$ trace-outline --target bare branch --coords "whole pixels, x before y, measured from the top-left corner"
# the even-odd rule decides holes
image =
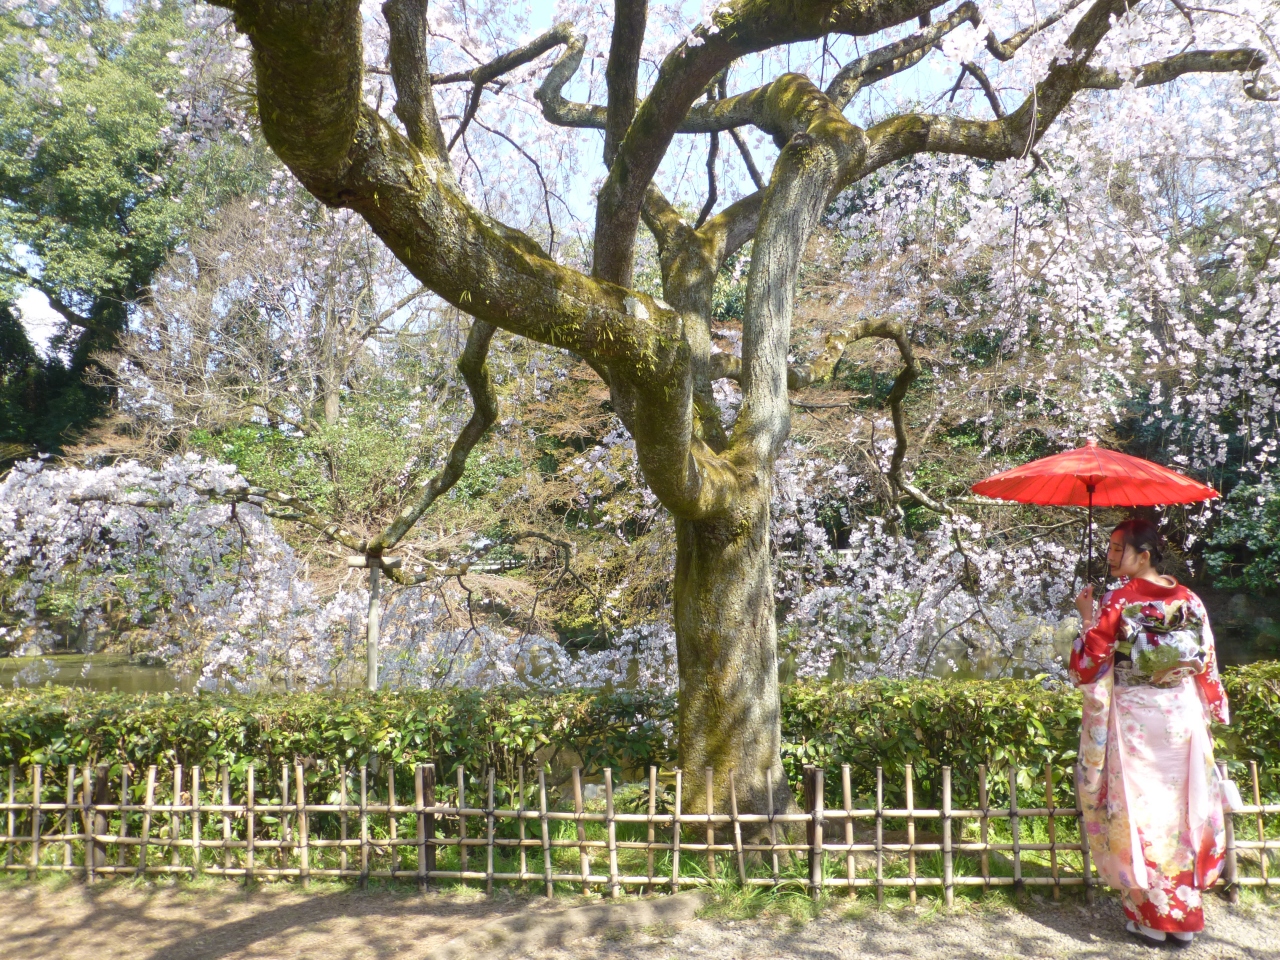
[[[606,67],[607,102],[604,151],[604,159],[607,166],[612,166],[620,145],[635,115],[637,99],[639,60],[645,32],[647,13],[647,0],[614,0],[615,13],[609,56]]]
[[[1257,70],[1264,66],[1267,58],[1260,52],[1249,48],[1213,51],[1189,51],[1143,65],[1131,79],[1135,87],[1144,87],[1166,83],[1189,73],[1231,73]],[[1126,79],[1116,69],[1089,67],[1082,86],[1087,89],[1120,89]]]
[[[428,0],[387,0],[382,9],[390,29],[389,55],[392,80],[397,92],[397,100],[394,111],[404,125],[410,142],[417,147],[439,155],[447,155],[435,107],[426,55],[427,13]]]
[[[706,199],[695,222],[695,230],[703,225],[713,209],[718,198],[715,168],[719,146],[718,133],[710,133],[709,138],[708,154],[706,163],[708,182],[708,191]]]
[[[72,326],[87,330],[95,329],[95,325],[91,319],[84,317],[69,307],[60,297],[56,289],[39,277],[34,275],[19,265],[3,264],[0,268],[0,272],[6,273],[23,284],[37,290],[46,297],[51,308]]]
[[[736,129],[731,128],[728,132],[739,152],[750,176],[757,189],[763,190],[766,184],[759,170],[741,133]]]
[[[443,85],[464,82],[469,82],[477,86],[483,86],[496,78],[536,59],[543,54],[563,44],[570,44],[574,37],[572,24],[565,22],[555,26],[529,43],[470,70],[444,74],[431,74],[430,79],[431,85]]]
[[[984,70],[974,62],[965,62],[962,67],[977,80],[988,100],[996,117],[1002,118],[1007,114],[990,80]]]
[[[993,57],[1003,62],[1011,59],[1020,47],[1034,36],[1061,20],[1068,13],[1080,6],[1085,0],[1069,0],[1060,9],[1012,35],[1007,41],[1001,41],[989,30],[986,39],[986,47]]]

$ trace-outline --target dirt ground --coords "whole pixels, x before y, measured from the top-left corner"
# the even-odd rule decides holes
[[[76,882],[57,888],[46,884],[0,887],[0,959],[9,960],[413,960],[477,925],[519,912],[563,910],[573,902],[456,893],[421,896],[410,890],[381,890],[261,888],[248,892],[227,883],[194,888],[113,883],[90,888]],[[1108,899],[1089,909],[1077,902],[1025,901],[1018,909],[1005,904],[944,916],[935,909],[832,909],[804,924],[773,914],[749,920],[700,919],[677,929],[664,926],[579,941],[554,950],[538,949],[537,960],[592,958],[607,960],[856,960],[863,958],[923,958],[927,960],[965,960],[969,958],[1138,958],[1153,954],[1121,932],[1118,906]],[[1180,955],[1188,960],[1280,959],[1280,906],[1257,904],[1233,909],[1215,901],[1209,905],[1209,933]]]

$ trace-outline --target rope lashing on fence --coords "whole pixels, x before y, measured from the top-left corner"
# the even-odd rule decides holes
[[[993,805],[987,767],[978,767],[977,808],[955,807],[951,767],[938,769],[938,807],[917,806],[916,769],[904,768],[904,807],[885,807],[883,770],[877,767],[875,798],[853,796],[849,765],[841,767],[839,801],[829,806],[825,770],[804,768],[800,809],[740,812],[734,770],[722,779],[704,770],[705,813],[685,810],[683,771],[649,768],[647,782],[615,784],[612,770],[604,770],[601,784],[585,784],[580,769],[572,770],[570,794],[554,804],[545,769],[529,779],[522,768],[510,784],[488,769],[478,778],[457,767],[455,785],[438,779],[435,764],[348,768],[285,764],[273,770],[250,765],[237,774],[238,797],[227,766],[206,777],[200,767],[147,768],[139,783],[126,767],[116,779],[107,767],[10,767],[4,809],[4,870],[35,877],[45,872],[79,873],[90,881],[113,875],[220,876],[247,880],[333,878],[415,880],[421,889],[439,881],[482,883],[490,894],[496,883],[540,883],[549,897],[557,883],[618,897],[626,889],[675,891],[734,876],[743,887],[801,886],[818,898],[826,890],[874,889],[879,902],[889,888],[904,888],[912,901],[922,888],[940,888],[949,907],[957,887],[1050,887],[1056,898],[1063,887],[1083,887],[1090,897],[1096,884],[1070,770],[1045,770],[1042,776],[1044,807],[1021,807],[1019,785],[1036,782],[1024,771],[1009,768],[998,780],[1008,804]],[[1249,764],[1253,801],[1227,817],[1226,867],[1220,883],[1234,899],[1242,886],[1271,886],[1270,851],[1280,851],[1280,802],[1263,803],[1257,763]],[[470,852],[483,853],[483,869],[473,869]],[[1066,806],[1055,802],[1065,789],[1074,797]],[[716,783],[727,784],[726,796],[715,796]]]

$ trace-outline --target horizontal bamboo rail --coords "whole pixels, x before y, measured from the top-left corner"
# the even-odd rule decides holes
[[[707,790],[703,812],[688,812],[680,769],[663,778],[651,767],[646,784],[631,785],[632,810],[622,809],[612,771],[603,771],[603,809],[590,809],[580,770],[573,770],[571,795],[558,799],[570,809],[555,809],[542,771],[533,779],[520,770],[517,785],[497,784],[493,770],[473,779],[457,769],[456,785],[437,779],[436,767],[327,768],[339,788],[322,797],[300,763],[272,770],[249,766],[236,802],[226,767],[207,777],[200,767],[110,775],[108,767],[10,767],[0,809],[4,872],[76,872],[90,881],[113,875],[223,876],[253,880],[330,878],[415,880],[421,888],[437,881],[482,882],[491,894],[495,882],[542,883],[550,896],[556,883],[618,895],[627,888],[674,891],[734,874],[743,886],[799,885],[819,897],[824,890],[874,890],[879,901],[887,889],[941,889],[948,906],[957,887],[996,887],[1083,888],[1090,897],[1099,881],[1094,877],[1079,804],[1058,805],[1054,789],[1074,788],[1067,771],[1043,774],[1043,806],[1019,805],[1019,770],[1007,770],[1007,805],[992,805],[987,768],[978,768],[978,807],[953,807],[951,768],[940,767],[940,809],[917,806],[913,767],[905,768],[904,807],[884,807],[883,772],[878,768],[875,806],[854,805],[849,766],[841,767],[839,803],[828,805],[825,770],[804,768],[804,803],[786,812],[740,813],[732,770],[726,797]],[[1226,864],[1221,883],[1232,896],[1243,886],[1271,886],[1270,851],[1280,851],[1280,835],[1267,837],[1268,826],[1280,828],[1280,803],[1262,803],[1257,765],[1250,764],[1253,802],[1228,817]],[[1241,856],[1256,866],[1256,875],[1241,875]],[[483,853],[483,865],[470,862],[468,852]],[[980,863],[980,875],[961,872]]]

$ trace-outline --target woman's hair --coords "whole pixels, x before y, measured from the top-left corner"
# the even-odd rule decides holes
[[[1132,547],[1138,554],[1145,551],[1150,553],[1151,562],[1153,566],[1161,561],[1163,556],[1160,546],[1160,536],[1156,524],[1149,520],[1141,519],[1131,519],[1123,522],[1115,527],[1113,533],[1120,533],[1125,544]]]

